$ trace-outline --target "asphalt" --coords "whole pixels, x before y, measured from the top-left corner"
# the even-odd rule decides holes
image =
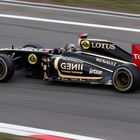
[[[109,140],[138,140],[140,137],[140,90],[138,89],[130,94],[119,94],[113,87],[93,85],[88,85],[68,83],[52,83],[37,79],[31,79],[25,77],[24,71],[18,71],[9,82],[0,84],[0,122],[16,124],[46,129],[83,135],[101,138]],[[65,25],[54,23],[47,23],[14,19],[0,18],[0,47],[11,47],[13,44],[16,47],[21,47],[24,45],[29,43],[38,44],[47,48],[63,47],[67,43],[77,43],[78,34],[82,32],[86,32],[96,38],[102,38],[111,40],[126,50],[130,52],[130,45],[133,43],[140,43],[139,36],[140,38],[140,33],[119,31],[115,30],[84,27],[69,25]],[[84,22],[120,26],[132,28],[140,28],[139,20],[129,19],[129,18],[103,17],[89,14],[70,13],[47,9],[34,9],[22,7],[15,7],[0,5],[0,14],[10,14],[19,15],[40,17],[44,18],[59,19],[63,20]]]

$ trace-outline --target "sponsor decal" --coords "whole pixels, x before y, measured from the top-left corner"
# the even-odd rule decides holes
[[[61,67],[62,72],[70,73],[74,73],[81,74],[83,73],[83,64],[79,63],[74,64],[76,63],[61,63],[60,67]]]
[[[61,69],[65,70],[69,70],[74,71],[72,70],[77,71],[83,71],[83,64],[79,64],[71,63],[61,63]]]
[[[91,80],[90,84],[92,85],[92,84],[96,85],[94,84],[101,84],[99,82]]]
[[[140,60],[140,55],[138,54],[133,54],[134,58],[134,59],[139,60]]]
[[[100,58],[96,58],[96,61],[102,63],[112,66],[116,66],[117,64],[117,63],[109,60]]]
[[[43,66],[43,70],[46,71],[47,69],[47,65],[45,63]]]
[[[102,73],[102,71],[100,70],[98,70],[90,68],[89,73],[90,74],[94,74],[101,75]]]
[[[84,49],[89,49],[90,47],[90,42],[87,40],[82,40],[81,43],[81,47]]]
[[[42,80],[48,80],[48,76],[47,72],[44,72],[44,79]]]
[[[32,55],[31,53],[28,57],[28,62],[31,64],[36,64],[37,60],[37,56],[36,55],[32,53]]]
[[[108,49],[113,50],[115,49],[115,45],[114,44],[106,43],[90,43],[92,44],[92,48],[94,48],[101,49],[99,48],[103,49],[107,49],[110,50]]]
[[[108,85],[112,85],[112,80],[110,80],[105,84]]]
[[[60,61],[61,57],[56,57],[55,61],[54,62],[54,66],[58,73],[59,77],[64,78],[74,79],[78,79],[78,80],[80,79],[85,80],[89,79],[87,80],[98,80],[102,79],[102,77],[88,76],[83,76],[82,73],[83,75],[84,64],[82,63],[75,63],[74,62],[69,64],[65,62],[61,63],[59,63],[59,59]],[[68,67],[72,67],[68,65],[73,65],[72,69],[74,70],[72,70]],[[79,75],[68,75],[70,74],[74,74],[72,73],[77,74],[81,74]],[[76,71],[77,69],[81,71]],[[61,72],[65,72],[66,73],[61,73]],[[76,64],[78,65],[76,67]],[[77,67],[78,67],[79,68],[75,68]]]
[[[132,62],[137,65],[140,70],[140,44],[132,44]]]

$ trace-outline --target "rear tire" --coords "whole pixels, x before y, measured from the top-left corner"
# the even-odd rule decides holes
[[[0,82],[5,82],[9,80],[14,74],[15,70],[14,62],[13,61],[9,56],[4,54],[0,54]]]
[[[139,74],[137,67],[133,65],[129,64],[126,64],[122,65],[116,68],[116,69],[113,74],[112,79],[113,84],[115,88],[119,91],[123,93],[129,93],[133,91],[136,87],[138,82]]]

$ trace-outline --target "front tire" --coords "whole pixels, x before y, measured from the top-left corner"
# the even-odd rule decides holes
[[[124,64],[126,65],[122,65],[117,68],[116,69],[113,74],[112,79],[113,84],[115,88],[119,91],[123,93],[129,93],[133,91],[135,89],[138,82],[138,79],[139,75],[137,67],[133,65],[129,64]]]
[[[0,82],[5,82],[9,80],[14,74],[15,70],[14,62],[13,61],[9,56],[4,54],[0,54]]]

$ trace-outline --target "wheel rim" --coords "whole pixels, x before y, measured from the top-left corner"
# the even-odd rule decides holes
[[[130,81],[131,78],[128,72],[124,71],[122,71],[118,72],[118,74],[116,76],[116,82],[118,86],[119,84],[119,87],[125,88],[129,86],[130,84],[131,79]]]
[[[3,63],[2,62],[1,60],[0,63],[0,77],[4,77],[3,76],[5,73],[5,68],[3,67],[5,67]]]
[[[131,88],[133,81],[133,76],[131,72],[127,69],[123,68],[125,69],[118,69],[116,73],[115,74],[114,81],[114,85],[117,89],[121,91],[126,91],[130,89],[128,88]]]
[[[0,61],[0,80],[3,80],[6,75],[7,71],[7,67],[6,67],[4,62],[1,60]]]

